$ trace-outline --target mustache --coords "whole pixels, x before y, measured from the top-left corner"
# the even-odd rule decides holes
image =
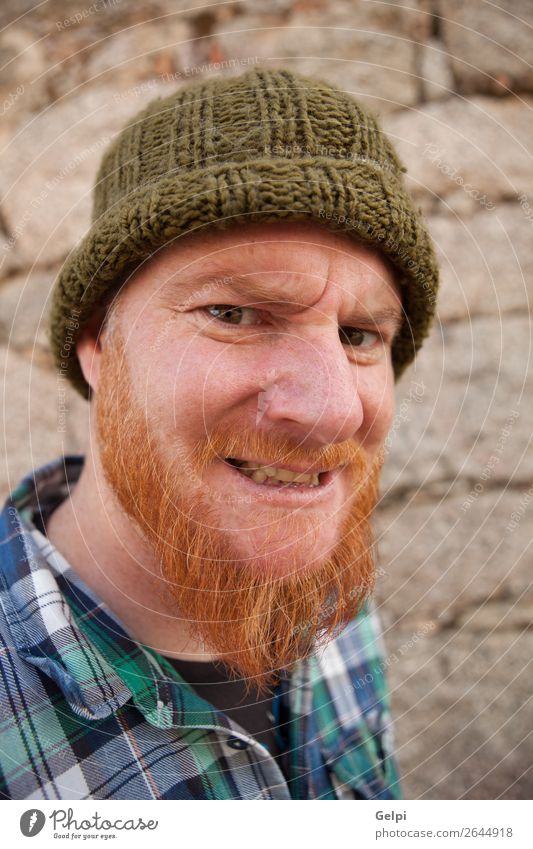
[[[225,460],[229,458],[267,461],[271,466],[296,464],[305,468],[319,468],[323,471],[344,467],[348,467],[359,476],[368,470],[369,464],[366,450],[355,439],[326,445],[319,449],[313,451],[296,441],[286,437],[273,437],[267,432],[256,430],[247,431],[234,429],[230,431],[226,428],[215,428],[201,440],[196,443],[192,450],[192,459],[199,473],[203,473],[216,460]]]

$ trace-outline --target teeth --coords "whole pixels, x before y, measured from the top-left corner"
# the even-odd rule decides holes
[[[267,466],[259,468],[257,465],[249,461],[239,463],[239,470],[248,476],[258,483],[264,483],[267,479],[275,483],[283,483],[287,484],[292,483],[315,486],[319,486],[319,474],[293,472],[289,470]]]
[[[275,477],[280,480],[284,482],[289,482],[294,480],[296,476],[293,472],[284,469],[276,470]]]

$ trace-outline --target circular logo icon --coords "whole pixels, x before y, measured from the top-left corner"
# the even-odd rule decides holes
[[[37,809],[30,809],[23,813],[20,819],[20,829],[23,835],[27,837],[32,837],[38,834],[44,826],[46,819],[45,814],[41,811]]]

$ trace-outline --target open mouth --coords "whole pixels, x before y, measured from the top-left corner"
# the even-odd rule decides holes
[[[326,471],[315,473],[298,472],[270,465],[260,465],[256,462],[241,460],[234,458],[225,458],[225,462],[256,483],[269,487],[296,488],[319,487],[325,483],[327,477],[330,473]]]

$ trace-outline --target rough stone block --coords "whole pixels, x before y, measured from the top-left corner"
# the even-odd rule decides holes
[[[473,633],[465,629],[456,633],[449,631],[422,631],[408,636],[390,631],[386,638],[389,655],[388,677],[391,686],[398,757],[404,795],[408,799],[530,799],[533,791],[531,771],[533,748],[531,737],[531,692],[529,668],[533,646],[533,633],[523,629]],[[399,649],[407,646],[407,650],[400,654]]]
[[[533,42],[531,35],[533,20],[533,8],[529,0],[508,0],[504,5],[488,4],[482,0],[466,3],[459,0],[438,0],[437,9],[442,16],[441,29],[443,39],[452,58],[454,74],[459,90],[464,93],[483,92],[504,95],[511,91],[533,91]]]
[[[441,273],[441,285],[438,310],[440,321],[447,322],[489,314],[505,320],[505,313],[530,310],[533,299],[533,220],[529,220],[521,204],[499,203],[491,209],[478,207],[474,213],[463,218],[456,214],[431,216],[428,223],[437,251]]]
[[[523,97],[521,102],[516,98],[499,99],[487,97],[476,97],[469,99],[455,97],[441,103],[430,103],[421,107],[417,111],[407,110],[384,116],[384,129],[388,132],[407,168],[409,188],[425,209],[437,207],[440,199],[446,199],[455,192],[469,193],[478,205],[505,199],[515,201],[521,193],[533,195],[533,170],[531,166],[530,140],[533,133],[533,98]]]
[[[388,456],[383,475],[383,493],[385,498],[418,491],[443,482],[450,486],[461,480],[468,491],[483,478],[505,486],[512,478],[517,485],[527,483],[533,476],[533,453],[531,449],[531,398],[533,390],[533,370],[531,366],[531,328],[528,315],[504,315],[436,325],[415,363],[398,383],[396,415],[387,442]]]
[[[533,490],[513,486],[490,488],[490,482],[480,481],[480,486],[472,490],[456,492],[462,485],[452,487],[450,493],[443,485],[441,497],[418,494],[378,508],[375,523],[380,568],[379,597],[382,602],[382,615],[389,626],[403,630],[417,627],[429,621],[440,627],[467,627],[472,630],[490,629],[492,622],[510,608],[513,623],[512,603],[531,589],[531,556],[528,551],[533,513]]]

